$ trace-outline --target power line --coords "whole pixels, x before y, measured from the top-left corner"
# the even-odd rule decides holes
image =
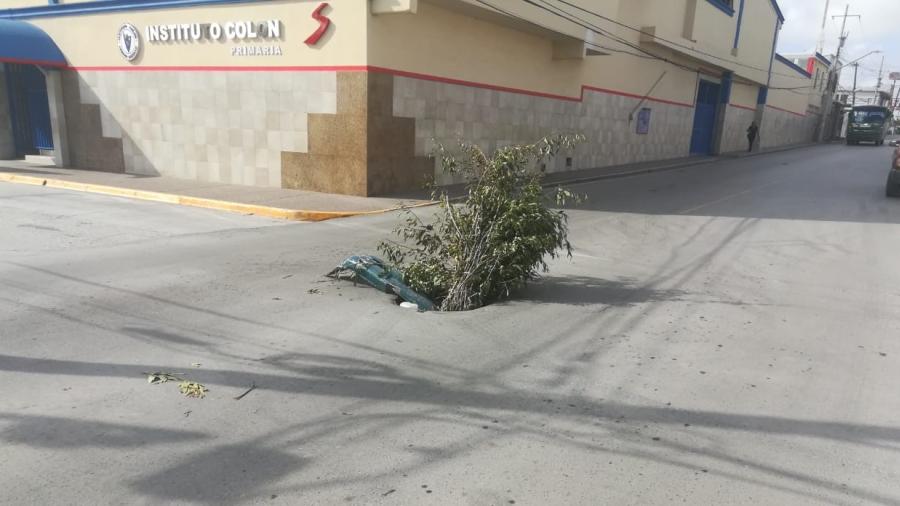
[[[555,15],[600,35],[602,35],[624,45],[657,59],[671,64],[691,72],[700,72],[700,70],[670,60],[664,57],[655,54],[618,36],[611,32],[581,19],[565,11],[542,0],[543,3],[553,8],[560,12],[555,12],[536,4],[530,0],[521,0],[526,3]]]
[[[648,36],[687,50],[736,65],[766,73],[769,73],[768,69],[757,67],[719,56],[700,50],[691,47],[656,35],[653,33],[644,31],[638,28],[629,25],[574,4],[566,0],[556,0],[562,3],[583,12],[605,20],[616,25],[636,32],[643,35]],[[774,72],[771,74],[796,79],[805,79],[803,78]],[[520,0],[537,7],[544,8],[534,4],[531,0]]]
[[[530,0],[521,0],[526,3],[536,7],[614,41],[636,50],[644,54],[638,54],[625,50],[612,48],[584,41],[587,45],[606,51],[623,54],[646,59],[661,61],[692,73],[706,73],[704,70],[678,63],[650,52],[598,26],[586,21],[543,0],[538,0],[564,14],[558,13],[537,4]],[[547,30],[556,31],[553,29],[530,20],[489,3],[483,0],[475,0],[479,3],[505,15],[525,22],[537,27]],[[793,87],[771,87],[767,89],[791,91],[806,89],[813,89],[819,87],[812,85]],[[774,72],[771,74],[787,77],[793,79],[803,79],[807,80],[810,78],[798,77]],[[647,33],[637,29],[622,25],[642,33]],[[755,67],[742,65],[746,67],[761,70]],[[558,0],[569,5],[565,0]],[[621,23],[610,20],[616,24]],[[608,19],[602,16],[597,17]],[[579,7],[574,7],[584,10]]]
[[[694,73],[702,73],[700,69],[689,67],[659,56],[643,49],[625,42],[623,44],[639,51],[644,54],[637,54],[624,50],[611,48],[584,41],[588,45],[610,52],[619,53],[646,59],[651,59],[665,62],[682,69]],[[557,31],[553,29],[512,13],[487,2],[484,0],[476,0],[477,2],[512,18],[520,20],[545,30]],[[607,37],[613,39],[613,41],[623,43],[614,37],[608,36]],[[598,32],[594,32],[602,35],[606,35]]]

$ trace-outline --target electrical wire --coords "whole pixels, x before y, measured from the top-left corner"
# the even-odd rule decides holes
[[[768,73],[770,70],[746,64],[741,63],[737,61],[722,57],[658,36],[654,34],[629,25],[574,4],[566,0],[556,0],[563,4],[567,5],[580,11],[598,17],[616,25],[673,45],[693,52],[699,54],[736,65],[762,72]],[[805,78],[774,72],[771,74],[794,79],[803,79]],[[542,8],[536,5],[530,0],[520,0],[526,3]]]
[[[624,41],[616,40],[616,37],[606,36],[616,42],[622,43],[627,46],[638,51],[643,54],[632,53],[626,50],[612,48],[595,44],[587,41],[583,41],[588,45],[611,52],[629,55],[646,59],[651,59],[665,62],[684,70],[694,73],[705,73],[701,69],[689,67],[652,53],[644,49]],[[507,16],[530,24],[545,30],[556,31],[556,30],[527,19],[489,3],[484,0],[475,0],[475,1]],[[588,27],[583,26],[593,31],[596,31]],[[606,34],[595,32],[601,35]]]
[[[606,51],[628,55],[645,59],[661,61],[692,73],[707,73],[699,68],[692,67],[678,63],[661,56],[652,53],[606,30],[574,16],[576,21],[536,4],[531,0],[520,0],[526,3],[555,15],[600,35],[604,36],[638,51],[643,54],[634,53],[626,50],[612,48],[586,41],[584,43],[595,48]],[[505,15],[525,22],[542,29],[556,31],[553,29],[530,20],[489,3],[484,0],[475,0],[479,3]],[[818,85],[809,85],[793,87],[768,87],[769,90],[781,90],[795,93],[799,90],[817,89]],[[565,11],[543,0],[539,1],[563,13],[571,15]],[[772,72],[772,75],[777,75],[795,79],[809,79]],[[558,0],[569,5],[565,0]],[[646,32],[634,29],[642,33]],[[760,70],[754,67],[749,68]]]

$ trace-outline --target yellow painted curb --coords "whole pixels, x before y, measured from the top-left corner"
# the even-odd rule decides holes
[[[322,221],[336,218],[380,214],[400,209],[402,206],[371,211],[326,211],[298,210],[196,197],[94,184],[0,172],[0,181],[49,187],[109,195],[159,202],[234,212],[295,221]],[[431,205],[432,201],[405,207],[419,207]]]

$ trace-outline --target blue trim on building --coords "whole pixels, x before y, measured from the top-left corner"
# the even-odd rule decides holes
[[[768,87],[764,86],[763,86],[759,88],[757,100],[757,104],[759,105],[763,105],[767,103],[767,101]]]
[[[721,104],[726,104],[730,103],[730,99],[731,95],[733,80],[733,72],[729,71],[725,71],[722,75],[721,80],[719,100]]]
[[[56,4],[41,6],[0,10],[0,19],[22,19],[46,17],[86,15],[120,11],[143,10],[200,6],[222,4],[251,3],[269,0],[95,0],[95,1],[67,4]]]
[[[24,21],[0,19],[0,61],[21,62],[38,62],[49,65],[66,65],[66,60],[63,54],[52,39],[42,30],[36,26]]]
[[[776,53],[775,58],[789,67],[794,70],[808,78],[813,76],[803,68],[795,64],[786,58]]]
[[[831,61],[819,52],[816,52],[814,56],[824,63],[829,66],[831,65]]]
[[[737,25],[736,30],[733,47],[734,49],[738,48],[743,16],[745,0],[740,0],[740,4],[738,14]]]
[[[729,15],[729,16],[733,16],[735,12],[733,8],[727,4],[722,0],[707,0],[707,2],[711,4],[723,12]]]
[[[772,5],[775,10],[780,22],[784,23],[785,19],[785,18],[777,2],[777,0],[771,0]]]

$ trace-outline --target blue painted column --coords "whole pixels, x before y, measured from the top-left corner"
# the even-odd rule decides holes
[[[721,76],[721,82],[719,94],[713,138],[713,146],[712,153],[719,154],[723,152],[722,147],[726,125],[726,118],[728,106],[730,100],[734,75],[732,71],[724,71]]]

